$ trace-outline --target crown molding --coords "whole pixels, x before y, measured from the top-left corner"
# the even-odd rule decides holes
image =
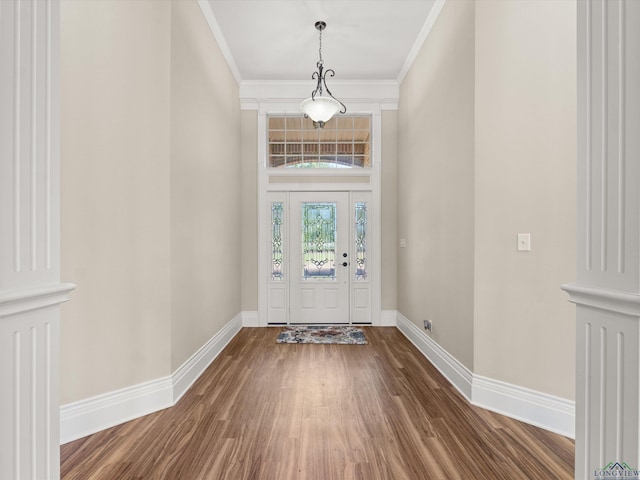
[[[263,99],[292,100],[301,100],[308,97],[308,92],[302,93],[303,83],[307,91],[312,83],[307,81],[243,80],[233,56],[215,16],[208,0],[196,0],[231,72],[240,88],[240,99],[244,109],[252,109],[254,105],[260,102],[259,97],[250,93],[259,87],[265,89],[266,96],[262,96]],[[354,80],[332,81],[332,86],[352,86],[357,89],[358,84],[366,86],[364,92],[357,92],[355,96],[346,94],[341,95],[340,98],[348,98],[353,101],[361,101],[396,105],[385,109],[397,109],[397,103],[399,95],[399,87],[412,65],[426,39],[430,33],[444,5],[447,0],[436,0],[417,38],[408,54],[396,80]],[[277,85],[296,88],[295,95],[278,91]],[[395,89],[396,93],[389,95],[379,95],[386,89]],[[380,89],[377,94],[372,92],[372,88]]]
[[[445,4],[446,0],[435,0],[434,4],[417,38],[408,54],[402,67],[397,77],[397,83],[401,84],[412,66],[419,52],[431,31],[437,19]]]
[[[241,74],[236,64],[230,49],[225,39],[208,0],[197,0],[199,6],[216,41],[235,80],[239,86],[242,81]]]
[[[314,85],[312,80],[245,80],[240,83],[239,92],[242,109],[257,109],[260,104],[271,103],[298,103],[310,95]],[[331,82],[332,93],[341,101],[346,104],[378,104],[382,110],[388,110],[397,109],[399,96],[399,84],[394,80],[342,80]]]

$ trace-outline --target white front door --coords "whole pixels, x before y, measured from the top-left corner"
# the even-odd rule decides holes
[[[321,324],[350,322],[350,235],[349,192],[292,192],[290,198],[290,212],[291,218],[289,236],[290,252],[289,259],[290,285],[290,302],[289,323],[304,323]]]

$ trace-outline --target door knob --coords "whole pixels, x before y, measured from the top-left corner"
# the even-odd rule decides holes
[[[348,265],[348,263],[347,262],[343,262],[342,265],[342,266],[347,267]]]
[[[346,258],[348,256],[346,252],[344,254],[343,252],[343,257]]]

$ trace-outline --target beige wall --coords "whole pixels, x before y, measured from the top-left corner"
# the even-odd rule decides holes
[[[61,245],[61,270],[63,279],[78,285],[72,301],[62,306],[61,370],[61,403],[66,403],[170,374],[169,259],[169,132],[170,4],[153,0],[132,2],[110,1],[91,2],[61,1]]]
[[[542,2],[525,0],[514,2],[484,0],[447,2],[419,55],[401,87],[399,134],[399,237],[407,238],[407,248],[399,251],[399,311],[422,328],[422,318],[434,320],[434,340],[476,374],[569,399],[574,399],[574,311],[559,286],[575,277],[576,131],[575,1]],[[532,233],[532,252],[516,252],[516,233]]]
[[[574,397],[574,309],[559,285],[575,278],[576,208],[576,1],[559,0],[554,2],[526,1],[478,1],[476,11],[476,232],[475,372],[479,374],[570,399]],[[516,252],[516,234],[531,233],[532,250],[528,253]]]
[[[240,188],[240,111],[237,85],[196,1],[174,2],[172,6],[171,39],[171,321],[172,371],[177,369],[240,311],[240,223],[241,215]]]
[[[242,256],[241,260],[242,282],[241,294],[242,298],[242,311],[256,312],[258,308],[258,232],[257,193],[258,157],[257,149],[258,141],[258,112],[254,110],[250,111],[241,111],[241,183],[242,224],[241,245]]]
[[[105,0],[94,2],[65,0],[61,5],[62,145],[62,278],[78,285],[72,301],[64,305],[62,319],[61,400],[63,404],[170,375],[240,312],[240,111],[236,84],[195,1],[174,2]]]
[[[431,319],[434,327],[432,338],[467,367],[473,369],[473,305],[474,166],[473,161],[474,129],[474,2],[452,1],[446,3],[426,42],[401,86],[398,120],[398,237],[406,239],[406,248],[398,248],[398,311],[422,329],[423,319]]]
[[[256,112],[240,112],[237,87],[195,1],[173,2],[103,0],[99,2],[64,0],[62,10],[62,278],[79,285],[72,301],[63,306],[61,401],[65,403],[169,375],[241,310],[257,310]],[[573,399],[573,311],[558,286],[575,276],[575,2],[448,1],[402,86],[399,112],[383,112],[382,217],[382,308],[398,310],[421,328],[423,318],[434,321],[433,339],[477,374]],[[515,253],[515,234],[532,233],[532,253]],[[407,248],[397,248],[399,238],[407,239]]]

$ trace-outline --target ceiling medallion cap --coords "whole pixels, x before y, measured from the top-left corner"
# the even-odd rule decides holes
[[[326,22],[322,21],[317,21],[315,24],[315,28],[320,31],[324,30],[325,29],[327,25]]]

